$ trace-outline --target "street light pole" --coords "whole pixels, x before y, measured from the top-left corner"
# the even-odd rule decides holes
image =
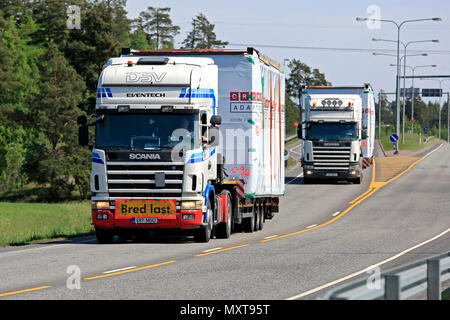
[[[415,101],[414,82],[415,68],[432,67],[437,67],[437,65],[433,64],[435,65],[421,65],[412,67],[412,66],[405,65],[405,67],[410,68],[412,72],[412,92],[411,97],[412,95],[411,108],[412,106],[411,115],[411,119],[414,120],[414,105]],[[414,122],[412,125],[412,132],[413,134],[414,126]],[[390,66],[395,66],[395,64],[390,64]],[[406,90],[405,88],[404,90]]]
[[[424,21],[442,21],[442,18],[438,17],[432,18],[422,19],[406,20],[400,23],[400,24],[392,20],[378,19],[373,19],[357,17],[356,20],[359,21],[367,21],[369,20],[374,22],[376,21],[393,23],[397,28],[397,64],[396,87],[396,109],[397,107],[396,113],[397,117],[396,122],[396,131],[397,135],[399,134],[400,120],[399,118],[400,114],[399,88],[400,86],[399,82],[400,66],[400,30],[402,26],[406,23]],[[396,143],[397,147],[396,150],[399,150],[398,145],[399,147],[398,139]]]

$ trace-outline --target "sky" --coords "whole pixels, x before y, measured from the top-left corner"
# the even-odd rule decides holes
[[[381,41],[373,42],[371,38],[397,40],[397,28],[393,23],[384,22],[377,25],[369,22],[357,22],[355,17],[368,17],[393,20],[399,23],[406,20],[442,17],[442,22],[426,21],[406,23],[401,27],[400,39],[404,44],[413,41],[438,39],[440,43],[411,43],[407,48],[407,55],[412,54],[428,53],[428,56],[415,56],[407,57],[407,66],[429,65],[436,64],[437,68],[425,67],[416,69],[415,75],[450,74],[450,0],[386,0],[382,1],[350,0],[327,0],[305,1],[285,0],[271,1],[265,0],[253,1],[231,0],[223,1],[189,0],[167,1],[127,0],[128,18],[135,18],[149,6],[171,8],[171,18],[174,24],[180,26],[181,30],[175,39],[175,48],[179,47],[191,28],[191,20],[199,13],[203,13],[211,23],[215,24],[217,39],[230,42],[229,48],[244,48],[251,46],[281,62],[285,59],[298,59],[312,67],[320,70],[333,85],[362,85],[369,82],[377,94],[380,89],[389,92],[395,92],[395,80],[396,68],[389,65],[396,63],[396,56],[375,56],[371,53],[375,50],[396,55],[396,43]],[[439,88],[439,83],[435,81],[415,79],[415,87],[426,88]],[[450,81],[443,81],[442,88],[446,91],[450,91]],[[335,50],[329,48],[357,49],[359,50]],[[405,86],[411,86],[409,79]],[[311,47],[327,49],[312,49]]]

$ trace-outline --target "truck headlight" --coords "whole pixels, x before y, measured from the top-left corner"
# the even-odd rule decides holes
[[[184,210],[198,210],[202,209],[203,201],[204,200],[199,200],[197,201],[183,201],[181,204],[181,209]]]
[[[91,204],[91,208],[94,209],[109,209],[109,202],[107,201],[92,201]]]

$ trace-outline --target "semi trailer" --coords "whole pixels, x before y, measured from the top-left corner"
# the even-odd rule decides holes
[[[114,235],[142,235],[151,230],[179,231],[193,235],[196,242],[207,242],[214,236],[227,239],[234,228],[240,226],[249,233],[262,229],[266,219],[271,219],[279,209],[279,199],[285,194],[284,180],[285,98],[285,78],[281,64],[252,48],[241,50],[222,49],[141,51],[124,48],[120,57],[109,59],[104,66],[98,81],[95,115],[89,123],[84,115],[78,117],[80,144],[92,147],[91,193],[92,219],[99,243],[112,243]],[[90,125],[95,127],[95,140],[92,145],[88,138]]]
[[[301,87],[302,125],[298,127],[298,136],[303,139],[301,164],[303,168],[304,183],[308,184],[317,179],[347,180],[357,184],[361,183],[363,176],[363,169],[370,167],[373,161],[374,140],[375,132],[375,107],[373,90],[369,83],[362,86],[315,86]]]

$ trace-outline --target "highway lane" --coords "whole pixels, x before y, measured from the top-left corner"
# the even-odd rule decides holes
[[[357,205],[343,217],[321,228],[316,226],[336,217],[336,212],[341,212],[349,207],[349,202],[368,189],[371,176],[366,174],[363,185],[320,184],[316,185],[303,185],[301,177],[293,180],[300,172],[298,168],[289,173],[286,195],[281,202],[282,211],[271,221],[267,221],[264,230],[253,234],[236,233],[228,240],[213,239],[206,245],[175,238],[148,243],[119,243],[105,246],[97,245],[88,238],[85,243],[57,245],[35,245],[22,251],[0,250],[0,269],[1,275],[0,294],[25,289],[52,286],[35,291],[0,297],[6,299],[231,299],[284,299],[315,288],[377,263],[437,234],[450,226],[450,219],[445,209],[448,203],[442,190],[447,189],[449,170],[445,168],[450,156],[450,149],[445,146],[397,180],[381,189]],[[80,291],[66,289],[66,267],[73,264],[80,266],[83,278]],[[442,245],[426,246],[407,254],[420,255],[448,247],[448,237],[443,237],[436,242]],[[218,252],[209,251],[207,255],[198,256],[203,251],[217,248]],[[298,231],[302,232],[281,238],[277,237]],[[107,274],[102,272],[130,268]],[[313,298],[318,292],[301,298]],[[418,198],[420,203],[412,204]],[[96,276],[103,277],[84,280]]]

